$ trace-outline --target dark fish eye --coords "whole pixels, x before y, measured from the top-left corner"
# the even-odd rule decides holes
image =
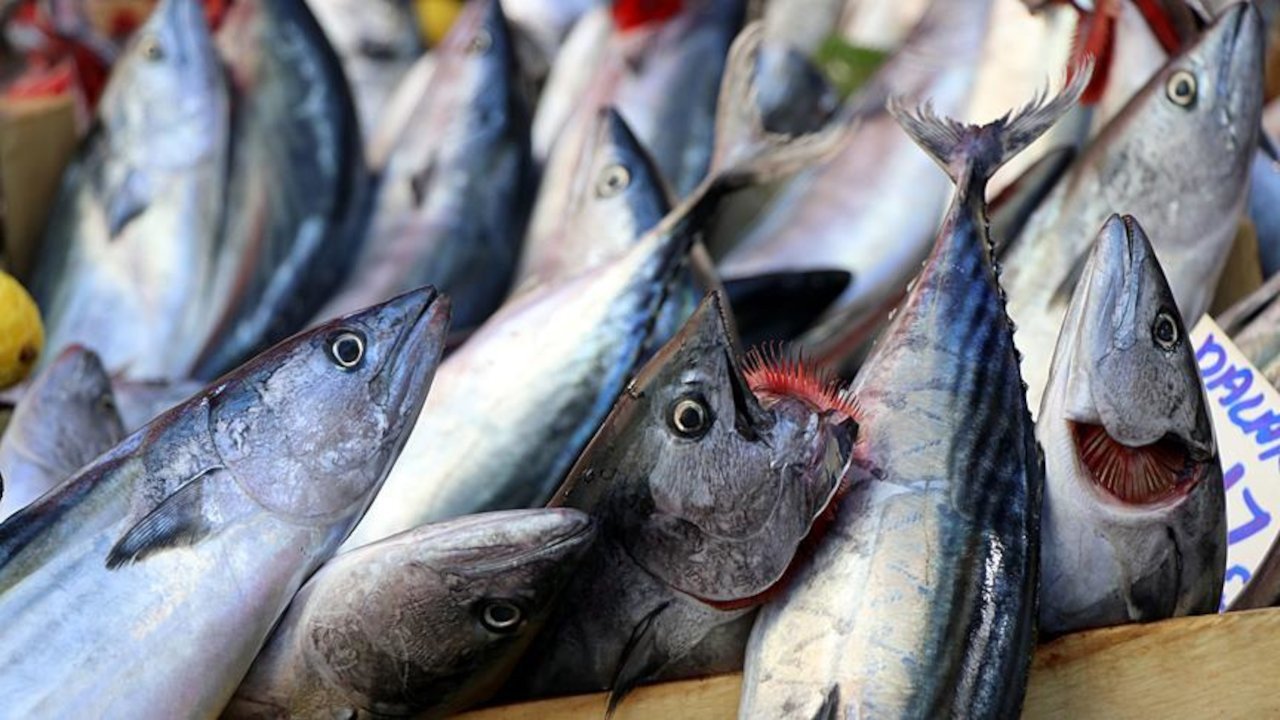
[[[496,633],[510,633],[519,627],[523,621],[523,611],[518,605],[506,600],[494,600],[485,603],[480,612],[480,621],[485,628]]]
[[[474,54],[482,54],[488,51],[492,46],[493,42],[493,38],[487,30],[482,29],[476,33],[468,46],[468,51]]]
[[[350,331],[344,331],[333,336],[329,343],[330,356],[338,366],[344,369],[351,369],[357,367],[363,358],[365,347],[364,339],[360,334]]]
[[[678,399],[672,406],[669,420],[672,428],[680,436],[692,439],[700,438],[710,428],[712,419],[711,413],[704,400],[699,396],[688,396]]]
[[[105,412],[116,412],[116,405],[112,396],[110,395],[104,395],[99,398],[99,407]]]
[[[605,198],[616,196],[630,185],[631,176],[627,168],[619,164],[611,164],[604,168],[596,183],[596,197]]]
[[[140,40],[140,52],[147,60],[158,61],[164,58],[165,54],[162,46],[157,38],[153,35],[145,35]]]
[[[1152,335],[1157,346],[1167,351],[1174,349],[1179,340],[1179,332],[1175,320],[1168,311],[1161,310],[1157,315],[1152,328]]]
[[[1178,70],[1171,75],[1166,85],[1166,93],[1170,100],[1182,107],[1189,107],[1195,102],[1197,90],[1196,76],[1187,70]]]

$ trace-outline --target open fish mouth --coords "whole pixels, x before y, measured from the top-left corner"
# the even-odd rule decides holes
[[[1207,475],[1214,459],[1194,451],[1175,436],[1168,435],[1151,444],[1133,447],[1122,444],[1111,437],[1103,427],[1095,424],[1070,422],[1072,439],[1082,468],[1092,485],[1110,500],[1129,507],[1173,504],[1183,500]]]

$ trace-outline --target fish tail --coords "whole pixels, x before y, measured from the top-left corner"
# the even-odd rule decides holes
[[[1088,83],[1092,70],[1092,61],[1088,58],[1071,75],[1071,79],[1059,94],[1050,98],[1045,89],[1024,107],[984,125],[969,125],[937,114],[928,102],[917,108],[908,109],[900,97],[889,99],[888,109],[910,137],[938,163],[957,184],[963,183],[968,176],[981,183],[990,178],[1004,163],[1031,144],[1057,122],[1077,101]]]
[[[749,24],[738,34],[729,51],[718,99],[714,149],[707,181],[722,191],[746,184],[774,179],[803,169],[835,151],[850,129],[846,123],[833,122],[815,132],[796,135],[774,132],[765,127],[756,78],[757,59],[763,42],[763,23],[757,20]]]

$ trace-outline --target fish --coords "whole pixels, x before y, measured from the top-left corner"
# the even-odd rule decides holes
[[[124,438],[125,430],[115,404],[111,381],[97,354],[81,346],[71,345],[64,349],[35,379],[25,391],[0,439],[0,474],[5,481],[4,494],[0,498],[0,521],[44,495]]]
[[[504,682],[527,645],[540,630],[561,589],[596,536],[596,525],[589,515],[570,509],[531,509],[479,514],[424,526],[331,559],[300,590],[221,717],[226,718],[445,717],[484,701]]]
[[[400,450],[428,390],[441,353],[447,325],[448,300],[429,287],[293,336],[254,358],[112,448],[53,491],[0,524],[0,660],[5,668],[0,684],[6,712],[21,717],[211,717],[225,707],[272,628],[306,578],[333,554],[371,499]]]
[[[667,215],[673,204],[670,192],[654,161],[616,108],[605,107],[596,114],[592,145],[588,146],[571,173],[562,173],[554,179],[561,184],[557,225],[544,233],[530,233],[522,250],[516,284],[517,288],[531,284],[560,282],[597,266],[621,254]],[[540,192],[550,195],[550,178],[546,178]]]
[[[546,81],[551,68],[559,56],[571,32],[583,18],[597,8],[608,6],[603,0],[504,0],[503,9],[511,23],[514,41],[520,61],[519,65],[530,86],[540,89]]]
[[[511,283],[537,178],[529,148],[529,118],[513,79],[516,71],[509,29],[497,0],[483,0],[468,4],[433,55],[435,67],[381,176],[371,229],[344,287],[315,314],[318,320],[340,315],[430,282],[453,300],[453,329],[460,332],[476,327],[503,302]]]
[[[363,135],[367,142],[377,126],[378,120],[399,81],[424,51],[412,5],[402,0],[307,0],[308,5],[339,57],[353,97]]]
[[[739,718],[813,717],[1017,717],[1020,713],[1035,638],[1041,496],[1045,472],[1019,374],[1019,360],[997,275],[986,223],[985,184],[1001,165],[1044,133],[1076,102],[1090,74],[1086,66],[1057,97],[1038,97],[1021,109],[980,127],[936,115],[928,106],[909,111],[895,97],[889,108],[911,137],[945,169],[957,186],[933,249],[849,390],[859,409],[860,427],[852,452],[849,491],[823,541],[779,596],[762,606],[747,647]]]
[[[816,130],[831,119],[839,104],[839,97],[823,71],[814,64],[813,60],[838,23],[845,4],[844,0],[829,0],[802,2],[783,0],[767,3],[763,10],[764,39],[757,65],[758,102],[761,106],[765,127],[774,132],[794,134]]]
[[[45,319],[47,360],[74,343],[96,351],[108,371],[143,378],[183,377],[200,330],[199,307],[214,260],[217,230],[223,208],[225,160],[230,133],[227,83],[197,0],[164,0],[127,45],[107,84],[92,128],[64,174],[37,257],[31,289]]]
[[[850,346],[859,346],[901,297],[906,285],[930,250],[932,234],[946,202],[947,183],[944,175],[920,152],[884,109],[884,100],[891,94],[931,97],[942,113],[959,114],[968,102],[987,29],[991,0],[934,0],[902,46],[852,102],[868,110],[845,109],[843,121],[855,123],[840,151],[822,164],[805,170],[789,181],[732,248],[721,256],[716,266],[726,281],[769,272],[837,268],[850,272],[854,279],[800,342],[818,362],[840,366]]]
[[[1036,427],[1036,437],[1044,451],[1046,475],[1041,536],[1040,634],[1050,637],[1091,628],[1218,611],[1226,566],[1226,513],[1222,472],[1192,343],[1147,237],[1135,217],[1112,215],[1102,227],[1068,308]]]
[[[513,694],[533,697],[611,689],[610,710],[637,684],[645,682],[688,653],[714,629],[739,619],[781,584],[801,546],[837,500],[858,429],[853,410],[836,389],[794,359],[754,354],[744,368],[729,330],[733,321],[718,293],[710,293],[673,339],[637,372],[549,505],[590,512],[600,525],[600,537],[570,581],[552,617],[513,677]]]
[[[679,329],[697,304],[689,301],[694,283],[689,266],[697,261],[698,239],[725,198],[745,186],[767,182],[831,152],[841,138],[839,127],[800,137],[779,137],[762,131],[750,97],[759,26],[736,40],[723,85],[718,133],[728,143],[711,177],[625,252],[606,263],[558,284],[536,285],[512,297],[443,362],[434,389],[391,476],[345,547],[351,549],[426,523],[476,512],[541,505],[551,497],[635,370]]]
[[[303,0],[238,0],[230,9],[215,39],[232,78],[235,136],[230,148],[226,209],[206,298],[199,352],[187,375],[198,380],[212,380],[261,350],[300,330],[342,284],[365,238],[372,202],[372,176],[365,165],[358,116],[339,59]]]
[[[1000,258],[1009,311],[1017,327],[1017,344],[1024,357],[1022,368],[1033,413],[1040,409],[1055,340],[1096,231],[1115,209],[1140,218],[1175,297],[1180,315],[1194,323],[1208,308],[1237,231],[1238,218],[1246,200],[1250,165],[1256,152],[1262,92],[1261,79],[1263,29],[1256,11],[1243,3],[1222,14],[1197,42],[1169,61],[1081,153]]]
[[[531,145],[534,156],[539,165],[546,167],[551,151],[573,116],[587,117],[579,109],[588,92],[600,92],[598,104],[609,105],[603,84],[599,79],[601,66],[608,53],[609,42],[615,31],[610,7],[597,6],[584,14],[573,26],[549,68],[539,96],[531,127]],[[555,173],[548,168],[543,175],[551,176]]]

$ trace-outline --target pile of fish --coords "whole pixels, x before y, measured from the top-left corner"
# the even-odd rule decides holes
[[[15,408],[0,441],[0,714],[9,717],[443,717],[477,705],[610,690],[609,713],[639,684],[742,670],[741,718],[1017,717],[1036,642],[1083,629],[1218,611],[1228,541],[1222,470],[1188,327],[1242,296],[1221,323],[1274,383],[1280,376],[1280,172],[1265,127],[1264,59],[1274,3],[816,0],[468,0],[444,40],[427,49],[407,4],[390,0],[233,0],[212,28],[199,0],[161,0],[119,54],[55,201],[29,283],[48,331],[40,373],[6,398]],[[991,38],[1011,16],[1046,39],[1039,64],[1013,64]],[[847,88],[824,52],[877,44],[883,61],[862,85]],[[1065,81],[1033,98],[1008,98],[996,71]],[[1252,295],[1218,280],[1239,252],[1260,272]],[[1280,584],[1250,589],[1254,605],[1280,601]],[[994,108],[998,118],[970,125],[971,108]]]

